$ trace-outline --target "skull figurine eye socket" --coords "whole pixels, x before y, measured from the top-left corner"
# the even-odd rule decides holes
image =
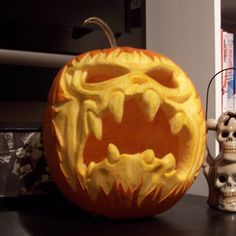
[[[218,173],[215,180],[215,185],[217,189],[220,189],[228,183],[229,177],[226,173]]]
[[[225,130],[224,132],[223,130],[221,134],[220,134],[222,138],[227,138],[229,136],[229,132]]]
[[[226,183],[227,179],[228,179],[226,175],[219,175],[218,177],[218,181],[221,183]]]

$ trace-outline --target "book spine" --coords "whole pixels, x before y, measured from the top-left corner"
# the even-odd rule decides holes
[[[236,110],[236,70],[234,69],[234,74],[233,78],[234,76],[234,80],[233,84],[234,88],[233,92],[234,91],[233,93],[234,107],[233,109]],[[235,52],[236,44],[236,36],[234,33],[234,67],[235,69],[236,67],[236,50]]]
[[[233,110],[234,108],[234,97],[233,99],[234,91],[234,69],[233,71],[232,69],[227,71],[228,91],[227,89],[228,108],[228,110]],[[227,42],[228,47],[227,48],[228,66],[228,68],[233,68],[234,64],[234,36],[232,33],[228,33]]]
[[[222,73],[222,112],[225,112],[229,110],[233,110],[234,108],[234,70],[227,70]],[[234,37],[232,33],[224,32],[223,31],[222,40],[222,69],[231,68],[234,66]]]

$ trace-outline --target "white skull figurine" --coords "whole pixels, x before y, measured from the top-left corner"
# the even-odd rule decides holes
[[[207,130],[212,130],[216,132],[216,138],[219,143],[220,147],[220,152],[218,156],[214,158],[210,153],[208,149],[206,161],[203,166],[205,175],[208,185],[209,189],[208,204],[219,209],[227,211],[236,211],[236,182],[233,181],[236,180],[236,110],[228,111],[224,113],[220,116],[218,120],[212,119],[207,119]]]
[[[225,161],[223,160],[217,165],[216,169],[216,173],[215,186],[219,193],[219,200],[218,205],[217,207],[221,210],[235,212],[236,210],[236,163],[232,162]]]
[[[217,135],[217,139],[220,145],[221,149],[221,154],[219,155],[223,155],[220,158],[231,161],[236,161],[236,115],[235,111],[229,111],[226,113],[222,114],[218,120],[217,126],[216,127]]]

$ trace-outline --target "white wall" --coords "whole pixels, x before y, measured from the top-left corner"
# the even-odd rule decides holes
[[[220,0],[146,0],[146,27],[147,49],[153,50],[162,53],[176,62],[189,76],[193,82],[201,98],[204,108],[205,106],[205,102],[207,85],[210,79],[220,68],[220,54],[216,55],[216,50],[219,54],[220,42]],[[202,173],[201,173],[190,189],[189,193],[201,195],[208,195],[208,186]],[[210,105],[212,109],[210,116],[214,115],[214,98],[210,100]],[[211,94],[213,98],[214,91],[214,87]]]

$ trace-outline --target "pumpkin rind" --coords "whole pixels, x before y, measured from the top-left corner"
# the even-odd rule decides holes
[[[51,88],[44,120],[44,143],[46,156],[53,178],[63,193],[72,201],[81,207],[100,215],[117,218],[128,218],[148,216],[156,214],[166,210],[176,203],[189,188],[196,177],[203,161],[205,150],[205,123],[200,101],[192,83],[184,72],[174,63],[169,59],[159,54],[145,50],[130,48],[112,48],[114,49],[97,50],[83,54],[73,59],[64,66],[58,74]]]

